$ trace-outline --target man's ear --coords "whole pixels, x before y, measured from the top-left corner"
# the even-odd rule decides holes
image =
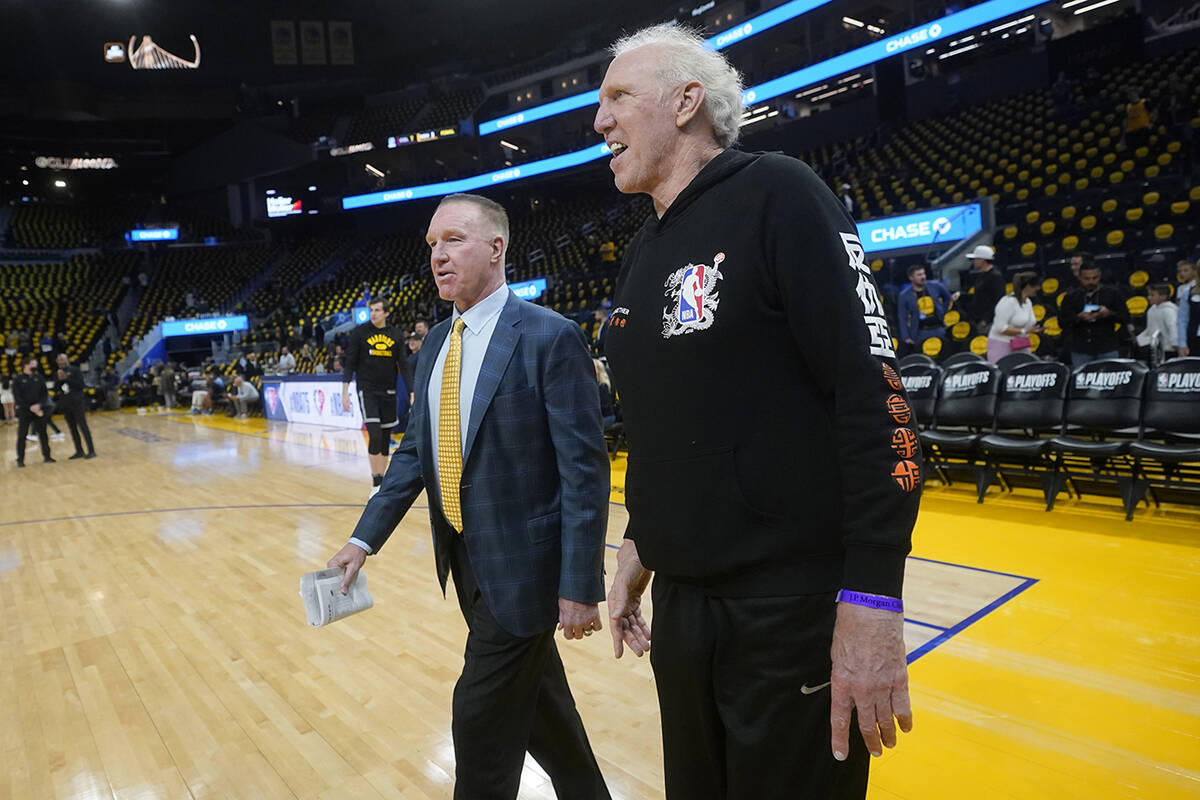
[[[706,94],[704,86],[697,81],[691,81],[683,86],[676,98],[675,111],[675,123],[678,128],[684,128],[697,116],[703,105]]]

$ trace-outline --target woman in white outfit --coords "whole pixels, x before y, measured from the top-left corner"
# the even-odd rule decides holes
[[[11,379],[7,376],[0,376],[0,407],[2,407],[2,418],[5,423],[16,423],[14,397],[11,387]]]
[[[1015,274],[1012,283],[1013,291],[1000,299],[995,306],[994,320],[988,335],[988,360],[994,364],[1007,354],[1015,352],[1030,352],[1030,334],[1042,332],[1042,328],[1037,322],[1031,298],[1038,292],[1037,273],[1026,271]]]

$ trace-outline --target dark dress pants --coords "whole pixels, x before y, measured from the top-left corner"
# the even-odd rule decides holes
[[[862,800],[866,793],[870,757],[853,718],[850,727],[850,752],[846,762],[835,761],[831,748],[830,652],[836,609],[833,594],[757,598],[709,596],[701,590],[657,575],[653,584],[653,634],[651,655],[661,710],[667,800]]]
[[[17,460],[19,464],[24,462],[27,435],[31,426],[38,437],[44,459],[51,459],[51,452],[45,423],[46,417],[34,415],[26,410],[18,412],[17,447]]]
[[[458,599],[469,629],[463,671],[454,689],[452,729],[456,760],[455,800],[511,800],[517,796],[526,750],[550,777],[560,800],[606,800],[610,797],[577,711],[554,640],[554,628],[526,639],[511,635],[495,621],[480,593],[462,537],[456,535],[451,557],[451,568]]]
[[[79,454],[88,453],[94,453],[94,447],[90,429],[87,422],[83,399],[81,397],[63,401],[60,406],[68,425],[75,449],[75,453]],[[86,452],[82,446],[80,432],[86,444]]]

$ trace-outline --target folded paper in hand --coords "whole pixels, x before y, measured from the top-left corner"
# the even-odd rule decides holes
[[[368,588],[365,573],[359,572],[346,595],[341,595],[340,588],[344,570],[340,568],[328,568],[305,574],[300,581],[300,593],[310,626],[319,627],[372,607],[373,601]]]

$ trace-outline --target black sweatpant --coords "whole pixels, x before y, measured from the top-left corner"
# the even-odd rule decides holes
[[[450,562],[457,596],[469,628],[463,671],[454,690],[452,728],[456,762],[455,800],[511,800],[517,796],[526,750],[549,775],[559,800],[606,800],[610,797],[578,714],[555,643],[553,629],[525,639],[511,635],[494,620],[479,590],[462,537],[457,537]]]
[[[789,597],[737,598],[710,596],[697,588],[657,575],[653,581],[652,659],[662,719],[667,800],[860,800],[865,797],[870,757],[857,729],[857,718],[851,720],[849,758],[839,763],[832,757],[830,711],[831,642],[836,610],[833,593]]]
[[[46,417],[35,415],[25,410],[18,413],[17,444],[17,463],[23,463],[26,449],[26,438],[31,426],[38,437],[44,459],[52,458],[46,428]]]
[[[90,453],[94,453],[94,446],[89,426],[87,422],[83,398],[60,403],[59,407],[62,411],[69,428],[76,454]],[[80,432],[86,444],[86,452],[82,446]]]

